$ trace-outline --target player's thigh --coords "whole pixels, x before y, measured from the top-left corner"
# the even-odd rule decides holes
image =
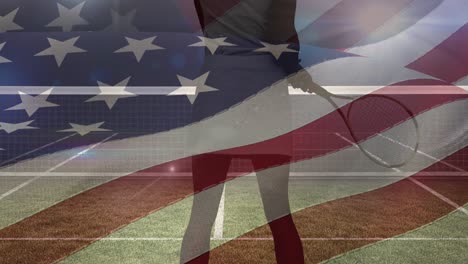
[[[266,218],[271,221],[290,213],[289,199],[288,188],[290,167],[288,163],[284,163],[283,165],[258,171],[256,171],[257,179],[260,193],[264,207]],[[287,156],[275,156],[269,158],[282,159],[287,159]],[[259,164],[253,160],[254,167]]]
[[[192,157],[192,173],[193,185],[195,193],[199,192],[211,187],[221,184],[226,180],[229,167],[232,158],[227,155],[207,154],[195,155],[197,156]]]

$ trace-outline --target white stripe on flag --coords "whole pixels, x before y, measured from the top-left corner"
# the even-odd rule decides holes
[[[343,0],[316,0],[312,1],[306,0],[297,0],[296,17],[296,27],[298,32],[310,25],[313,22],[335,6]]]
[[[111,96],[116,95],[125,95],[129,92],[139,96],[150,95],[165,95],[170,96],[195,95],[196,91],[196,86],[176,86],[172,87],[160,86],[148,87],[150,86],[127,86],[125,91],[119,90],[105,94]],[[429,94],[452,94],[454,90],[447,90],[445,86],[436,85],[416,86],[412,90],[412,87],[397,85],[393,85],[391,90],[382,91],[380,94]],[[343,95],[365,95],[376,91],[382,87],[382,85],[331,85],[322,87],[334,94]],[[99,86],[57,86],[49,94],[54,95],[97,95],[96,90]],[[48,86],[0,86],[0,95],[17,95],[20,91],[27,94],[39,94],[51,88]],[[289,86],[288,91],[289,95],[316,95],[302,91],[299,87]],[[457,83],[461,89],[468,91],[468,78]],[[419,77],[415,75],[414,78]]]
[[[76,172],[85,173],[115,173],[115,177],[128,175],[129,171],[135,172],[186,156],[187,155],[174,148],[170,149],[171,141],[167,137],[171,132],[108,142],[104,143],[94,150],[93,159],[84,159],[74,160],[61,167],[56,173],[71,173]],[[459,141],[460,133],[450,126],[439,127],[438,119],[443,117],[445,123],[454,123],[459,122],[459,117],[452,114],[456,112],[463,116],[468,115],[468,100],[461,100],[436,107],[419,115],[417,119],[423,131],[420,141],[420,150],[434,158],[428,158],[423,155],[417,155],[413,161],[402,168],[401,179],[427,167],[439,160],[464,147],[468,142],[463,141],[458,144],[449,144]],[[297,162],[298,166],[306,168],[317,168],[316,173],[335,171],[338,169],[343,172],[353,171],[357,163],[365,171],[383,173],[389,173],[393,171],[377,165],[368,159],[361,153],[353,148],[347,148],[337,152],[308,160]],[[21,162],[9,167],[0,169],[1,173],[29,172],[32,168],[41,171],[49,170],[48,164],[56,164],[58,160],[63,160],[63,156],[77,150],[68,150]],[[397,137],[405,132],[405,122],[381,134]],[[168,154],[158,160],[154,158],[156,153],[162,149]],[[399,177],[393,178],[388,177],[389,182],[397,181]],[[135,159],[133,150],[137,150],[140,154]],[[368,140],[382,140],[377,136]],[[117,152],[122,156],[109,155]]]
[[[464,88],[463,89],[468,91],[468,76],[465,76],[465,77],[458,81],[457,82],[456,84],[460,87]]]
[[[348,52],[380,60],[386,65],[405,66],[419,58],[436,47],[468,22],[468,4],[462,4],[463,0],[445,0],[436,8],[430,13],[411,27],[396,35],[383,41],[362,46],[349,49]]]

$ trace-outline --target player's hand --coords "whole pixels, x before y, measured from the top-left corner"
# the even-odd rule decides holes
[[[322,87],[313,81],[313,80],[309,73],[305,70],[301,70],[288,78],[289,83],[295,88],[297,89],[301,89],[303,91],[307,93],[314,93],[321,96],[329,96],[329,92],[327,91]]]

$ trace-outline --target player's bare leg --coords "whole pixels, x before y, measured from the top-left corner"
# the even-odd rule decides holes
[[[290,169],[289,165],[284,165],[272,168],[256,172],[261,196],[264,207],[264,211],[274,238],[275,252],[276,258],[278,263],[304,263],[304,257],[302,243],[295,225],[292,218],[289,202],[288,187]],[[253,162],[255,169],[261,166],[258,161],[254,159]],[[281,159],[288,158],[280,155],[275,155],[271,157]]]
[[[224,184],[220,183],[225,181],[230,162],[230,157],[222,155],[202,155],[192,158],[192,170],[195,195],[194,196],[190,219],[182,242],[180,263],[208,263],[209,257],[211,231],[217,215],[220,200],[222,195]]]

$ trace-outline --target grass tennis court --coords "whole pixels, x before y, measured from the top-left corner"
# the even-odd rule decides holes
[[[391,183],[399,180],[394,177],[376,177],[358,178],[333,177],[329,179],[298,176],[290,178],[290,203],[294,213],[294,219],[302,238],[307,261],[312,262],[323,261],[334,255],[327,263],[370,263],[377,262],[399,263],[439,261],[445,263],[465,263],[468,257],[464,249],[468,244],[468,215],[449,207],[443,202],[413,183],[403,180],[398,187]],[[189,197],[138,220],[62,260],[66,263],[178,263],[181,241],[189,217],[192,199]],[[212,240],[212,259],[213,263],[229,262],[229,256],[235,255],[239,262],[239,255],[245,255],[245,260],[255,257],[260,258],[266,263],[274,259],[271,237],[266,223],[256,179],[249,176],[227,182],[225,190],[224,211],[217,212],[225,217],[222,223],[216,223],[214,229],[221,229],[222,236]],[[2,216],[0,220],[1,227],[5,227],[82,191],[110,180],[105,177],[41,177],[0,201]],[[424,183],[442,192],[452,190],[458,203],[468,198],[461,189],[467,187],[468,179],[452,181],[446,180],[428,180]],[[1,187],[2,193],[30,179],[25,177],[3,177]],[[350,199],[355,204],[354,211],[333,210],[337,208],[349,209],[349,205],[336,205],[342,200]],[[384,230],[376,231],[361,224],[367,222],[382,225]],[[337,251],[328,251],[332,245],[352,250],[342,255]],[[328,217],[335,215],[335,223],[330,223],[330,219],[316,213],[315,207],[326,215],[329,207]],[[391,240],[379,241],[374,233],[389,234]],[[334,226],[343,231],[341,240],[336,236],[339,232],[327,229]],[[403,212],[391,212],[396,206],[400,207]],[[347,214],[351,223],[342,222]],[[405,199],[412,206],[402,205]],[[346,241],[351,237],[362,239]],[[360,211],[359,206],[370,210]],[[385,207],[385,203],[390,204],[388,211]],[[392,215],[401,220],[395,222]],[[39,243],[50,243],[50,241],[39,241]],[[447,253],[429,254],[442,251]],[[365,196],[366,192],[374,194]],[[236,238],[241,240],[229,241]],[[399,228],[409,224],[406,228]]]

